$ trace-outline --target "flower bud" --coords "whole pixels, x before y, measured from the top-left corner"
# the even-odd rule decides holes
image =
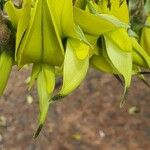
[[[13,62],[13,58],[11,54],[8,53],[10,52],[2,51],[0,54],[0,95],[1,97],[3,93],[7,84],[10,74],[11,70],[12,70]]]

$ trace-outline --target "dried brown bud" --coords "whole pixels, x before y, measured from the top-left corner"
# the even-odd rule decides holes
[[[11,32],[8,28],[6,24],[2,23],[0,23],[0,45],[2,46],[7,44],[10,38]]]
[[[7,44],[8,44],[10,37],[11,33],[10,29],[9,29],[5,19],[4,18],[2,14],[2,12],[0,12],[0,47],[2,47]]]

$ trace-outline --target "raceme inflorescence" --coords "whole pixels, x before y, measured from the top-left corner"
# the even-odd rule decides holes
[[[15,48],[9,49],[9,50],[4,46],[0,46],[0,96],[2,95],[6,86],[13,65],[17,65],[19,69],[26,65],[32,64],[32,71],[29,84],[29,90],[36,82],[39,99],[39,106],[40,110],[39,117],[39,126],[34,136],[37,137],[41,130],[45,121],[49,107],[52,103],[65,97],[74,91],[81,83],[85,77],[89,68],[93,68],[102,72],[112,74],[121,82],[124,87],[123,96],[120,103],[121,108],[125,102],[126,96],[130,86],[132,77],[136,75],[137,76],[146,83],[143,69],[150,69],[150,14],[149,16],[150,7],[149,0],[146,1],[145,6],[145,13],[147,14],[147,18],[140,30],[140,34],[134,31],[134,27],[130,22],[129,3],[125,0],[78,0],[74,1],[70,0],[24,0],[19,8],[10,0],[3,5],[4,11],[7,15],[13,29],[15,36]],[[57,81],[61,76],[63,80],[60,90],[54,95],[55,86]]]

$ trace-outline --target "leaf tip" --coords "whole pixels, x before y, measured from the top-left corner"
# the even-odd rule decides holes
[[[33,136],[34,139],[36,139],[40,133],[43,127],[43,124],[40,124],[35,133]]]
[[[125,88],[122,99],[120,103],[120,108],[123,108],[126,102],[128,95],[129,91],[128,87],[126,90]]]

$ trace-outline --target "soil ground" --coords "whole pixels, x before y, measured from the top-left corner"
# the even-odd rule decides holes
[[[51,106],[44,129],[38,138],[39,139],[33,140],[32,136],[37,126],[38,108],[38,100],[36,91],[34,88],[30,93],[27,89],[27,85],[24,81],[28,75],[28,70],[24,69],[20,73],[14,68],[6,90],[4,95],[0,101],[0,150],[150,150],[150,89],[148,88],[141,82],[135,78],[133,79],[132,86],[129,93],[127,104],[121,110],[119,107],[119,102],[122,92],[122,88],[119,82],[115,78],[110,75],[98,73],[94,71],[90,71],[86,79],[76,91],[62,101],[56,103]],[[33,95],[33,103],[29,104],[27,101],[27,95]],[[133,111],[135,106],[137,111]]]

